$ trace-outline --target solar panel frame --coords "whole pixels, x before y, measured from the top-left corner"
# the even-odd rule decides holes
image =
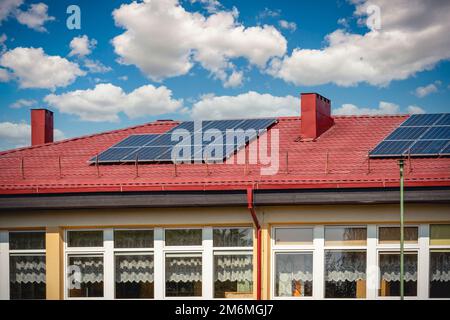
[[[389,141],[384,140],[377,145],[369,154],[370,156],[375,157],[393,157],[404,154],[408,149],[414,142],[414,140],[387,140]]]
[[[405,154],[407,154],[413,156],[421,156],[434,155],[439,154],[442,149],[446,146],[448,142],[445,140],[418,140],[411,146],[410,146]]]
[[[405,121],[400,125],[403,126],[430,126],[437,122],[442,116],[444,114],[413,114]]]

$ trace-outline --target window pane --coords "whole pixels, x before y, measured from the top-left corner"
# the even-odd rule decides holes
[[[154,239],[153,230],[114,230],[114,248],[153,248],[153,241]]]
[[[381,253],[379,257],[380,280],[379,296],[400,296],[400,253]],[[417,253],[405,253],[404,258],[404,296],[417,296]]]
[[[253,247],[253,228],[219,228],[213,230],[213,245],[216,247]]]
[[[325,227],[325,245],[329,246],[350,245],[366,245],[367,241],[367,229],[364,227]]]
[[[430,244],[433,245],[450,245],[450,225],[431,225],[430,228]]]
[[[46,299],[46,272],[45,255],[10,255],[10,299]]]
[[[202,229],[169,229],[165,231],[165,246],[180,246],[197,245],[202,246]]]
[[[366,298],[366,251],[335,251],[325,250],[325,298]]]
[[[153,255],[149,254],[115,254],[115,297],[120,299],[127,298],[154,298],[154,264]]]
[[[430,252],[430,298],[450,298],[450,250],[434,250]]]
[[[68,247],[103,247],[103,231],[99,230],[100,231],[68,231]]]
[[[379,244],[385,244],[400,243],[400,227],[379,227]],[[404,237],[405,243],[417,243],[418,239],[418,227],[404,227]]]
[[[275,256],[275,295],[281,297],[291,297],[312,296],[313,272],[313,253],[277,253]]]
[[[244,255],[214,255],[214,298],[252,298],[253,286],[253,272],[252,253]]]
[[[313,228],[275,228],[275,243],[278,245],[307,245],[313,243]]]
[[[68,293],[69,297],[103,297],[103,285],[104,281],[103,276],[103,256],[96,255],[88,256],[83,256],[78,255],[74,256],[69,256],[68,261],[68,271],[67,269],[68,276]]]
[[[196,296],[202,296],[202,258],[201,254],[191,254],[187,255],[167,254],[165,260],[166,292],[166,296],[171,297]]]
[[[45,249],[45,232],[9,232],[9,250],[17,250],[38,249]]]

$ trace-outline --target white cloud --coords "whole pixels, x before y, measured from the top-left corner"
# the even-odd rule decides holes
[[[401,111],[398,105],[393,103],[381,101],[378,106],[378,108],[359,107],[355,105],[351,104],[344,104],[339,108],[332,110],[332,114],[337,115],[376,115],[393,114],[397,114]]]
[[[418,106],[412,105],[411,105],[407,107],[408,113],[411,114],[421,114],[425,113],[425,110]]]
[[[242,85],[243,79],[243,72],[237,71],[233,71],[231,75],[229,76],[227,80],[225,80],[224,84],[223,84],[225,88],[232,88],[237,87]]]
[[[11,70],[14,77],[17,78],[21,88],[44,88],[53,89],[66,86],[70,84],[79,76],[85,75],[84,71],[80,70],[78,64],[71,62],[66,59],[59,56],[50,56],[45,53],[42,48],[28,48],[18,47],[5,53],[0,58],[0,65]]]
[[[4,150],[6,149],[17,148],[26,146],[30,146],[31,142],[31,127],[28,123],[22,122],[18,123],[8,122],[0,122],[0,149]],[[54,129],[54,141],[65,139],[65,135],[62,131],[58,129]]]
[[[191,116],[196,119],[214,119],[247,118],[267,117],[288,116],[298,115],[300,111],[300,99],[296,97],[288,95],[283,97],[273,96],[269,94],[262,94],[250,91],[236,96],[215,96],[210,94],[202,96],[200,100],[193,105]]]
[[[31,4],[27,11],[21,11],[19,10],[16,14],[16,18],[18,22],[30,28],[40,32],[44,32],[47,31],[44,25],[47,21],[52,21],[56,19],[52,16],[48,16],[48,6],[43,3],[38,3],[36,4]]]
[[[104,65],[100,62],[101,61],[88,59],[84,59],[84,66],[92,73],[104,73],[108,72],[112,70],[110,67]]]
[[[7,38],[6,34],[2,34],[1,36],[0,34],[0,55],[4,53],[5,52],[7,48],[5,43],[7,39]]]
[[[20,99],[10,105],[10,108],[17,109],[24,107],[30,107],[37,104],[37,101],[33,99]]]
[[[105,84],[97,84],[94,89],[81,90],[77,90],[58,95],[54,94],[47,95],[43,100],[51,106],[57,108],[60,112],[68,114],[77,115],[81,120],[98,122],[103,121],[115,122],[119,120],[119,113],[124,112],[129,118],[134,118],[144,116],[154,116],[178,111],[182,106],[182,100],[177,100],[172,98],[172,91],[163,86],[157,87],[150,85],[145,85],[140,87],[129,93],[125,93],[122,88],[107,83]]]
[[[327,45],[322,49],[295,48],[293,52],[282,59],[275,59],[270,68],[269,73],[286,81],[299,85],[317,85],[332,83],[343,86],[351,86],[363,82],[378,86],[388,85],[390,81],[406,79],[418,72],[432,69],[438,61],[450,59],[450,20],[447,15],[450,10],[450,1],[432,0],[425,2],[421,0],[353,0],[356,5],[355,16],[363,20],[367,18],[367,9],[370,4],[380,7],[381,17],[381,28],[371,30],[363,34],[347,32],[343,30],[337,30],[326,37]]]
[[[8,71],[8,70],[1,68],[0,69],[0,82],[6,82],[10,81],[12,76],[11,75]]]
[[[74,37],[69,44],[71,49],[69,56],[75,56],[83,57],[89,55],[96,46],[97,44],[97,40],[93,39],[89,40],[88,36],[86,35],[82,35],[84,36]]]
[[[128,76],[124,75],[125,76],[121,76],[117,79],[124,81],[127,81],[128,80]]]
[[[5,20],[15,12],[19,6],[21,6],[23,2],[23,0],[1,0],[0,3],[0,26],[3,20]]]
[[[280,20],[279,23],[279,25],[281,28],[289,30],[290,32],[294,32],[297,28],[297,26],[295,22],[291,22],[284,20]]]
[[[209,13],[214,13],[218,11],[219,11],[220,8],[222,8],[222,4],[217,0],[190,0],[191,3],[201,3]]]
[[[257,19],[264,19],[269,17],[272,18],[280,16],[281,12],[279,9],[275,10],[270,9],[266,7],[266,8],[257,15]]]
[[[154,0],[137,3],[124,4],[113,12],[115,24],[127,30],[112,40],[115,51],[119,56],[119,62],[126,64],[134,64],[152,80],[160,81],[166,78],[187,74],[196,62],[225,83],[235,68],[231,60],[238,58],[246,58],[252,66],[253,64],[263,69],[270,58],[284,55],[287,46],[285,38],[272,26],[246,27],[236,21],[238,14],[237,10],[229,11],[219,11],[206,17],[198,13],[187,12],[176,0]]]
[[[421,98],[426,96],[432,93],[434,93],[438,91],[438,87],[440,84],[439,80],[434,83],[432,83],[428,85],[416,88],[414,93],[417,97]]]

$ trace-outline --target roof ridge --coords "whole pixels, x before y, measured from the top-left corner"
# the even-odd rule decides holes
[[[73,141],[90,138],[103,135],[112,134],[120,132],[139,128],[147,126],[164,125],[169,123],[173,123],[175,124],[181,121],[162,121],[154,120],[156,121],[149,122],[142,124],[134,126],[127,127],[119,129],[111,130],[98,133],[91,134],[69,138],[65,139],[44,144],[42,144],[17,148],[3,151],[0,151],[0,156],[16,152],[24,151],[25,150],[36,149],[52,145],[57,145]]]

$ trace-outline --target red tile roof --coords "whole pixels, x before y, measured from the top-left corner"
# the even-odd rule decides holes
[[[135,164],[90,165],[87,160],[131,134],[148,133],[163,133],[179,123],[174,121],[159,121],[129,128],[66,140],[44,145],[0,152],[0,194],[55,193],[117,191],[186,190],[209,190],[242,189],[251,185],[256,189],[321,188],[358,188],[398,186],[398,168],[396,159],[372,159],[368,162],[367,153],[403,121],[408,117],[402,114],[393,116],[335,116],[335,125],[313,142],[299,141],[301,119],[297,117],[280,118],[278,123],[270,130],[279,129],[280,137],[280,161],[278,174],[270,176],[260,175],[260,165],[230,164],[139,164],[137,177]],[[414,158],[406,162],[406,186],[450,186],[450,158]]]

